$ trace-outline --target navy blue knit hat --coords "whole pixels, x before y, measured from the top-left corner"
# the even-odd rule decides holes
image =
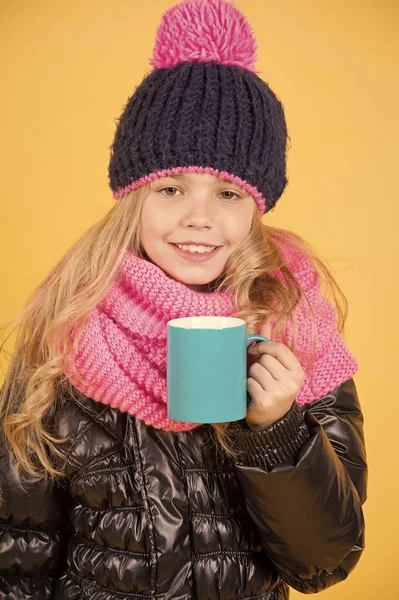
[[[286,164],[287,132],[283,106],[267,84],[259,78],[254,66],[256,59],[256,43],[248,21],[232,2],[225,0],[184,0],[164,13],[159,27],[151,64],[153,68],[128,100],[118,121],[109,164],[109,179],[114,198],[118,199],[133,189],[160,177],[190,171],[210,173],[233,182],[245,189],[253,196],[262,214],[272,210],[287,185]]]

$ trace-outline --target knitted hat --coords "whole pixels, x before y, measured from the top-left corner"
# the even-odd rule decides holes
[[[233,3],[226,0],[184,0],[165,12],[158,30],[151,64],[153,68],[128,100],[117,125],[109,166],[109,179],[114,198],[118,199],[133,189],[158,178],[183,172],[205,172],[233,182],[253,195],[261,214],[272,210],[287,185],[286,168],[286,153],[287,131],[282,104],[267,84],[259,78],[254,66],[256,59],[256,45],[249,22]]]

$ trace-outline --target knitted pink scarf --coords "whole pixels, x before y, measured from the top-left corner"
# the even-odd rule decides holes
[[[185,431],[194,428],[197,424],[180,422],[169,419],[167,415],[167,385],[166,381],[167,361],[167,321],[180,317],[217,315],[229,316],[237,312],[232,296],[220,293],[204,293],[193,291],[168,276],[157,266],[126,251],[121,264],[121,278],[113,284],[101,302],[88,316],[78,348],[75,364],[79,372],[92,383],[84,385],[73,374],[69,362],[65,370],[67,377],[76,388],[92,399],[135,415],[149,425],[166,430]],[[331,304],[319,294],[320,283],[313,269],[297,254],[288,255],[289,265],[305,290],[315,311],[318,338],[315,370],[311,372],[309,366],[300,358],[306,376],[296,401],[301,404],[321,397],[352,376],[358,370],[357,362],[347,348],[335,325],[335,312]],[[312,330],[309,307],[303,303],[296,308],[297,344],[301,350],[310,351]],[[290,341],[292,331],[287,332]]]

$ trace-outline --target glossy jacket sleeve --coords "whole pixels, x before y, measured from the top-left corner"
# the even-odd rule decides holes
[[[285,416],[266,430],[258,432],[238,428],[234,433],[234,441],[240,453],[235,468],[245,496],[247,509],[259,531],[264,549],[283,579],[292,587],[303,593],[316,593],[344,579],[358,562],[364,547],[364,523],[362,505],[366,498],[367,470],[363,428],[363,418],[354,381],[350,379],[322,398],[300,407],[295,403]]]
[[[0,487],[1,491],[0,508],[0,600],[48,600],[52,598],[53,582],[63,561],[64,539],[67,529],[67,489],[60,484],[44,487],[42,485],[26,482],[26,491],[19,489],[13,480],[8,453],[3,441],[0,441]]]

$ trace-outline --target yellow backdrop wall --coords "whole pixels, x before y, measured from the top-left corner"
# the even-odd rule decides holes
[[[397,299],[398,291],[398,225],[397,142],[399,134],[398,53],[399,6],[395,0],[321,0],[237,0],[237,5],[252,22],[259,46],[257,69],[284,103],[292,146],[288,158],[289,184],[275,211],[264,222],[299,232],[329,260],[351,306],[345,340],[361,364],[356,380],[365,415],[370,471],[369,498],[365,506],[367,525],[367,548],[360,564],[348,580],[324,593],[325,599],[397,599],[398,481],[397,459],[398,421]],[[2,70],[2,92],[0,99],[2,177],[0,241],[1,270],[0,321],[15,316],[31,292],[71,243],[112,206],[113,200],[107,185],[107,164],[116,121],[126,101],[148,70],[159,17],[174,1],[74,0],[63,2],[20,0],[3,4],[0,41]],[[292,592],[292,600],[299,599],[300,594]]]

